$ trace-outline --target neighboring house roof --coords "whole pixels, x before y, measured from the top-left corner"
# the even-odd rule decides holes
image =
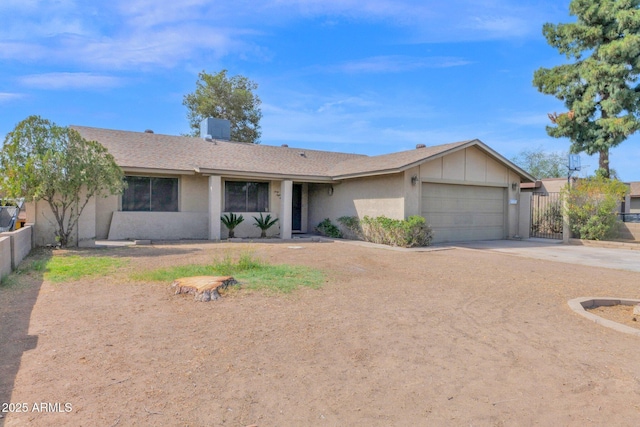
[[[500,155],[478,140],[473,140],[428,147],[382,155],[373,156],[243,143],[216,140],[208,141],[200,138],[164,135],[152,133],[111,130],[71,125],[84,139],[98,141],[113,155],[116,161],[125,171],[170,172],[191,174],[195,173],[274,177],[303,178],[308,181],[326,181],[399,172],[433,159],[470,146],[475,146],[516,171],[526,181],[533,181],[533,177]]]
[[[630,182],[630,197],[640,197],[640,182]]]

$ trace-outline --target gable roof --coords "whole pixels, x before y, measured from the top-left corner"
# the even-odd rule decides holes
[[[85,139],[99,142],[113,155],[118,165],[128,172],[169,173],[192,174],[224,174],[228,176],[251,176],[271,178],[303,179],[307,181],[326,182],[343,179],[400,172],[435,158],[472,146],[476,146],[500,162],[513,169],[526,181],[533,181],[533,177],[500,155],[478,140],[471,140],[375,156],[253,144],[214,140],[207,141],[200,138],[164,135],[152,133],[112,130],[80,126],[71,126]]]

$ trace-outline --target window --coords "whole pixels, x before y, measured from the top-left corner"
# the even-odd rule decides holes
[[[247,182],[227,181],[225,184],[225,212],[267,212],[269,209],[269,184],[265,182]]]
[[[122,196],[122,211],[129,211],[178,212],[178,178],[157,178],[134,176],[126,176],[125,179],[128,185]]]

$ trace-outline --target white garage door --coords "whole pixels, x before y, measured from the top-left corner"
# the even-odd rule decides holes
[[[506,189],[498,187],[468,186],[460,185],[423,183],[422,191],[422,214],[431,226],[434,232],[434,243],[482,240],[494,240],[506,238],[505,227],[505,199]]]

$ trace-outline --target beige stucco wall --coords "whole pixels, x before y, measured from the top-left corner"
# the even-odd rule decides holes
[[[208,212],[208,177],[197,175],[184,175],[180,177],[180,186],[179,195],[180,201],[179,210],[182,212]]]
[[[404,197],[404,214],[405,218],[414,215],[421,215],[421,192],[422,186],[420,182],[420,167],[416,166],[405,171],[403,179]]]
[[[12,269],[11,242],[10,237],[0,234],[0,281],[11,273]]]
[[[130,240],[141,239],[164,240],[199,239],[208,239],[208,214],[204,212],[127,212],[117,211],[113,213],[108,240]]]
[[[35,246],[56,245],[55,234],[55,219],[47,202],[41,201],[38,202],[31,202],[25,203],[25,207],[27,216],[27,222],[33,224],[33,241]]]
[[[507,201],[508,205],[506,222],[507,238],[513,238],[520,237],[519,220],[520,222],[520,178],[516,173],[508,169],[507,182]]]
[[[518,226],[518,233],[521,239],[527,239],[530,237],[531,219],[530,208],[531,210],[531,201],[532,195],[528,192],[520,192],[520,200]]]
[[[391,218],[400,219],[405,219],[405,201],[403,195],[405,183],[405,173],[396,174],[365,178],[349,179],[337,184],[309,184],[309,222],[308,227],[310,232],[327,217],[336,225],[338,217],[345,216],[357,216],[361,218],[366,215],[374,217],[383,215]],[[334,189],[330,195],[330,188]]]
[[[108,237],[113,212],[118,210],[120,202],[120,196],[116,195],[112,195],[107,197],[98,197],[95,201],[95,225],[95,229],[96,239],[107,239]]]
[[[618,222],[619,238],[640,241],[640,223],[628,223]]]

